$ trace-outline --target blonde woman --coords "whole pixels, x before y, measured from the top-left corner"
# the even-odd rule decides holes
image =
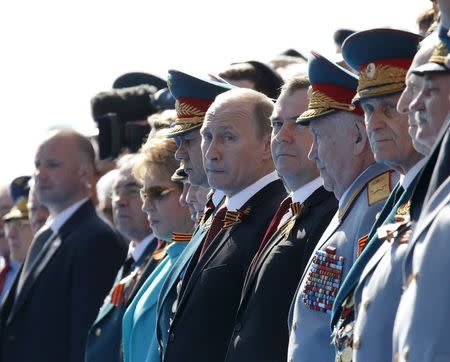
[[[135,167],[135,177],[142,182],[143,186],[141,193],[143,204],[142,210],[146,213],[153,232],[160,240],[173,241],[164,251],[165,255],[164,259],[147,279],[126,311],[124,316],[122,325],[124,361],[130,362],[139,361],[159,361],[156,338],[154,334],[155,327],[157,299],[162,285],[170,269],[189,241],[193,226],[188,209],[180,205],[179,200],[183,187],[182,183],[172,181],[171,177],[179,165],[174,156],[176,145],[174,141],[164,137],[166,132],[164,129],[148,140],[141,150],[142,160]]]

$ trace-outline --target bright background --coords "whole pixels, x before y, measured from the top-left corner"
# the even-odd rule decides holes
[[[313,49],[327,55],[334,54],[333,31],[343,27],[361,30],[376,27],[392,27],[417,32],[416,16],[430,5],[430,1],[392,0],[293,1],[281,0],[274,1],[236,0],[217,1],[181,0],[152,1],[134,0],[121,1],[111,0],[68,1],[60,0],[18,0],[1,2],[0,9],[1,58],[0,63],[0,157],[1,163],[0,182],[10,182],[14,177],[32,172],[34,150],[39,139],[53,126],[71,126],[82,132],[92,132],[95,128],[90,113],[90,99],[99,92],[110,89],[115,78],[128,71],[145,71],[165,78],[168,69],[173,68],[203,74],[218,71],[233,61],[257,60],[266,61],[288,48],[294,48],[306,55]]]

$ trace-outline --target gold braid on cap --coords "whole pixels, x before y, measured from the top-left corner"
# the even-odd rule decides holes
[[[176,109],[178,118],[177,116],[176,124],[194,124],[203,122],[204,118],[205,112],[197,108],[192,105],[187,103],[177,102]]]
[[[339,109],[347,111],[352,111],[355,109],[355,105],[344,103],[339,102],[328,96],[324,93],[319,91],[314,91],[311,95],[310,101],[308,107],[308,108],[312,109],[316,109],[323,108],[328,109],[332,108],[335,109]]]
[[[353,111],[356,107],[353,105],[339,102],[328,96],[324,93],[319,91],[313,91],[310,95],[310,99],[308,109],[300,115],[299,119],[306,119],[324,115],[332,112],[337,109],[348,111]]]
[[[429,60],[431,62],[437,63],[440,64],[444,64],[445,62],[446,57],[449,53],[449,50],[444,43],[443,44],[442,42],[437,45],[432,54]]]
[[[375,65],[373,62],[367,65],[365,70],[360,72],[360,77],[357,90],[358,93],[363,93],[368,92],[372,95],[372,92],[368,91],[368,88],[379,87],[373,94],[379,94],[404,88],[404,86],[407,70],[402,68],[383,65]],[[381,91],[382,86],[383,86],[383,91]]]

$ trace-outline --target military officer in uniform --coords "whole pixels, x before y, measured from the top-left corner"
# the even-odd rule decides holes
[[[448,341],[449,327],[448,321],[450,293],[449,285],[444,276],[449,276],[448,249],[450,187],[449,174],[450,137],[449,130],[448,116],[437,137],[438,142],[434,146],[430,157],[418,183],[417,191],[417,199],[424,198],[422,210],[413,231],[403,266],[403,293],[400,300],[394,325],[393,340],[393,347],[394,361],[446,361],[450,359],[450,350]],[[441,42],[436,48],[436,52],[432,56],[429,63],[418,69],[442,73],[450,71],[445,62],[450,47],[449,30],[445,26],[445,13],[441,21],[439,35]],[[448,7],[443,10],[449,9],[450,2],[446,1]],[[427,192],[418,192],[423,190]]]
[[[248,270],[235,323],[235,327],[227,355],[227,361],[244,361],[250,358],[254,361],[281,361],[287,358],[288,333],[286,323],[289,307],[305,266],[315,246],[337,209],[337,201],[333,194],[324,189],[315,163],[307,158],[312,142],[312,137],[307,126],[296,124],[296,119],[309,107],[307,94],[309,83],[307,75],[291,79],[284,85],[277,101],[271,118],[272,124],[271,146],[273,159],[277,170],[291,194],[282,204],[272,222],[277,229],[271,238],[265,240]],[[318,77],[327,76],[322,73],[310,73],[309,78],[316,83]]]
[[[231,85],[197,77],[175,70],[169,70],[169,88],[176,100],[177,116],[174,127],[170,131],[170,136],[175,138],[178,146],[175,156],[182,162],[190,184],[207,188],[209,185],[203,165],[200,143],[201,137],[199,131],[202,125],[206,111],[217,95],[233,88]],[[162,287],[157,306],[156,336],[158,341],[160,351],[162,355],[168,340],[168,333],[171,321],[176,310],[179,290],[187,265],[192,256],[205,236],[211,221],[211,217],[222,202],[224,194],[219,191],[215,191],[210,198],[203,216],[190,241],[170,271]]]
[[[410,199],[419,173],[425,162],[415,149],[408,131],[408,114],[397,112],[397,104],[401,94],[405,87],[405,77],[416,52],[420,39],[418,35],[393,29],[373,29],[353,34],[345,41],[343,47],[343,54],[345,61],[360,72],[358,93],[354,101],[360,103],[365,113],[366,127],[373,152],[377,161],[395,169],[401,176],[376,222],[368,235],[359,241],[361,254],[347,276],[336,298],[333,324],[339,319],[334,331],[334,342],[337,349],[336,360],[387,361],[392,359],[391,346],[391,336],[386,331],[391,330],[400,293],[400,268],[407,245]]]
[[[308,263],[292,303],[289,318],[290,337],[288,351],[288,361],[320,362],[333,360],[335,352],[331,342],[329,326],[333,302],[340,285],[356,259],[358,247],[357,240],[368,232],[375,219],[376,214],[380,211],[392,189],[392,173],[386,166],[375,163],[365,128],[362,110],[352,104],[358,83],[358,77],[314,52],[309,66],[315,68],[314,73],[325,73],[328,77],[320,78],[317,84],[312,83],[309,109],[299,117],[298,122],[302,124],[308,124],[313,137],[313,142],[309,157],[315,161],[323,179],[325,188],[334,193],[339,202],[338,211],[320,239]]]

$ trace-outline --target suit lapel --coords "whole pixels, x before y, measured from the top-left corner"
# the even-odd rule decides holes
[[[206,266],[207,266],[214,257],[223,247],[235,231],[238,230],[239,226],[247,222],[258,213],[258,208],[263,205],[266,198],[272,196],[284,188],[282,181],[279,179],[268,184],[254,195],[243,205],[241,209],[245,209],[250,207],[251,211],[247,218],[240,223],[235,224],[229,228],[223,229],[218,233],[209,246],[202,257],[193,268],[191,275],[185,289],[182,292],[180,302],[178,305],[177,314],[180,312],[184,304],[195,285],[197,280]],[[196,260],[196,258],[192,258],[191,262],[192,264],[192,260]],[[197,250],[197,254],[199,254],[199,250]]]
[[[177,312],[183,308],[184,302],[188,299],[191,292],[195,285],[197,280],[206,266],[217,252],[219,251],[228,239],[230,235],[231,229],[235,230],[238,224],[226,229],[222,229],[216,236],[200,259],[196,258],[191,258],[191,263],[197,260],[196,265],[190,265],[192,269],[192,273],[191,273],[185,289],[180,293],[181,297],[178,307]],[[198,249],[196,251],[197,253],[201,252]],[[186,275],[190,275],[187,272]]]
[[[20,308],[26,299],[32,288],[34,283],[45,268],[48,263],[59,248],[62,244],[62,240],[59,236],[55,234],[47,241],[43,248],[40,252],[36,261],[26,278],[21,289],[18,293],[17,298],[14,303],[8,321],[12,320],[15,314]]]

